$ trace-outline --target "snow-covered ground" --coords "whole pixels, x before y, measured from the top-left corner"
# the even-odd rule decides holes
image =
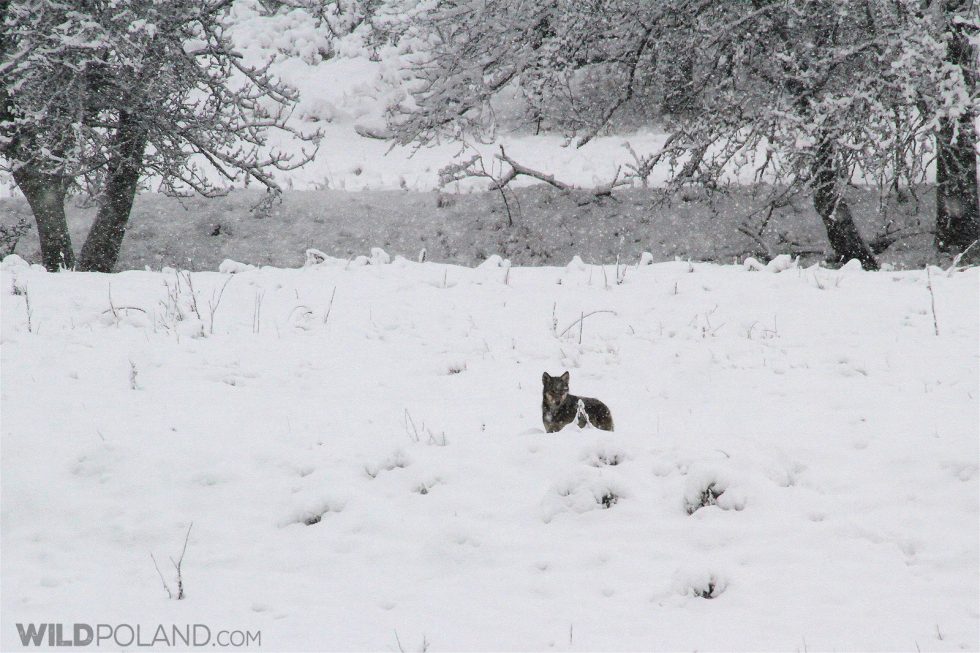
[[[938,336],[925,272],[789,269],[780,273],[682,262],[627,267],[622,285],[613,266],[510,268],[496,260],[476,269],[387,259],[377,251],[372,262],[329,260],[307,268],[192,273],[50,274],[6,260],[0,279],[2,294],[2,650],[21,649],[14,623],[113,624],[205,624],[211,629],[260,631],[263,650],[744,650],[957,650],[978,648],[980,557],[978,447],[978,271],[931,271]],[[541,373],[571,370],[571,392],[605,400],[616,419],[615,433],[571,427],[556,435],[543,433],[540,412]],[[150,555],[174,589],[173,567],[192,522],[183,568],[186,600],[169,601]],[[717,495],[716,504],[694,510],[705,493]]]

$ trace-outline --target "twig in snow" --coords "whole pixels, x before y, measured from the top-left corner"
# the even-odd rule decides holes
[[[135,306],[120,306],[116,307],[111,307],[102,311],[102,315],[111,311],[115,316],[118,311],[136,310],[144,313],[148,313],[145,309]]]
[[[616,315],[616,311],[605,309],[601,310],[597,310],[587,313],[583,314],[579,319],[573,322],[560,333],[557,337],[561,338],[565,335],[577,324],[581,323],[586,318],[596,314],[607,313],[614,315]]]
[[[411,440],[417,443],[420,439],[418,430],[407,408],[404,410],[404,424],[406,432]],[[412,431],[409,431],[409,426],[411,426]]]
[[[424,422],[420,422],[420,427],[416,425],[407,408],[404,410],[404,424],[407,436],[415,443],[420,443],[422,434],[428,434],[427,444],[441,447],[447,445],[448,441],[444,431],[437,435],[431,429],[426,427]]]
[[[336,286],[334,286],[328,305],[327,309],[324,315],[323,322],[324,326],[326,324],[329,318],[332,308],[336,291]]]
[[[164,578],[160,569],[156,561],[155,556],[151,553],[151,558],[157,571],[169,599],[173,599],[173,595],[168,584]]]
[[[118,326],[119,319],[115,305],[114,307],[111,291],[111,282],[108,286],[108,293],[109,309],[112,313],[116,323],[116,326]]]
[[[185,556],[189,540],[189,536],[193,523],[192,521],[187,530],[183,547],[180,556],[176,561],[171,557],[170,560],[177,572],[177,588],[176,592],[172,591],[169,585],[163,575],[152,552],[150,555],[164,588],[168,595],[168,599],[181,600],[185,598],[184,587],[182,575],[182,563]]]
[[[261,322],[260,324],[261,316],[261,311],[262,301],[264,297],[264,291],[256,291],[253,307],[253,317],[252,324],[253,334],[257,334],[260,332]]]
[[[933,288],[931,282],[931,272],[927,264],[926,268],[927,276],[927,287],[930,294],[931,308],[934,326],[934,332],[936,336],[939,336],[939,332],[935,306],[935,300]]]
[[[624,264],[620,268],[620,256],[621,255],[617,254],[616,261],[616,284],[621,285],[625,282],[625,278],[628,270],[628,265]]]
[[[418,649],[418,653],[427,653],[431,645],[427,638],[425,634],[423,634],[423,638],[421,643]],[[405,649],[403,647],[398,635],[397,630],[394,631],[397,646],[399,653],[405,653]]]
[[[188,289],[190,297],[190,304],[191,308],[198,320],[202,319],[197,300],[197,294],[193,286],[190,270],[189,271],[177,272],[177,284],[179,289],[181,275],[183,275],[184,281]]]
[[[213,336],[214,330],[214,321],[215,315],[220,305],[223,294],[227,286],[234,277],[235,276],[229,276],[222,286],[216,297],[215,296],[215,290],[212,291],[212,296],[208,303],[209,307],[209,334]]]
[[[773,317],[773,329],[762,328],[761,333],[763,339],[779,338],[777,317],[775,314]]]
[[[177,576],[177,589],[176,600],[181,600],[185,597],[182,573],[182,564],[186,551],[193,522],[191,522],[185,536],[185,540],[180,557],[175,561],[172,557],[170,559],[176,570]]]
[[[33,333],[34,332],[32,319],[33,313],[30,298],[30,294],[28,288],[25,286],[20,288],[20,293],[16,292],[17,288],[15,286],[15,294],[22,294],[25,300],[25,307],[28,332]]]

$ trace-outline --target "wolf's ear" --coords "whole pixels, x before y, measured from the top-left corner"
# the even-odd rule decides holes
[[[542,376],[542,382],[544,385],[548,385],[548,383],[551,378],[547,372],[544,372]]]
[[[567,383],[569,380],[570,375],[568,371],[567,371],[559,377],[563,382]]]

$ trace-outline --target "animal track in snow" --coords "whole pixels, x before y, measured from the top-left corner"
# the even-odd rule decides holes
[[[370,478],[374,479],[383,471],[390,471],[407,467],[411,462],[403,451],[399,449],[378,463],[374,464],[365,464],[364,468],[366,473]]]
[[[739,491],[732,489],[732,484],[726,475],[714,469],[694,469],[688,476],[687,487],[685,491],[683,503],[687,514],[692,515],[701,509],[715,505],[723,510],[733,510],[740,511],[744,509],[746,501],[744,495]]]
[[[627,496],[627,492],[618,484],[604,479],[589,480],[584,478],[573,478],[553,486],[542,502],[542,519],[547,524],[558,515],[565,512],[582,513],[598,509],[608,509],[615,505],[623,498]]]
[[[612,445],[604,444],[590,448],[583,452],[582,456],[582,460],[593,467],[616,466],[628,460],[629,456],[621,449]]]
[[[302,524],[308,526],[319,524],[328,513],[338,513],[343,511],[344,507],[343,503],[331,500],[320,503],[316,508],[296,511],[288,518],[280,522],[279,526],[284,527],[293,524]]]

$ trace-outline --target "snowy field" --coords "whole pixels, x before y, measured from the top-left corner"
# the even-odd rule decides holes
[[[790,268],[782,272],[676,262],[617,269],[588,266],[513,268],[495,258],[478,268],[412,263],[375,252],[373,259],[334,260],[304,268],[209,272],[46,273],[8,258],[2,272],[2,650],[21,649],[14,623],[192,624],[260,632],[264,650],[974,650],[979,647],[978,272],[931,269],[935,314],[925,273]],[[568,369],[574,394],[598,397],[611,407],[617,431],[572,428],[546,436],[540,416],[541,375]],[[174,590],[173,566],[192,523],[182,570],[186,600],[169,600],[150,555]]]

